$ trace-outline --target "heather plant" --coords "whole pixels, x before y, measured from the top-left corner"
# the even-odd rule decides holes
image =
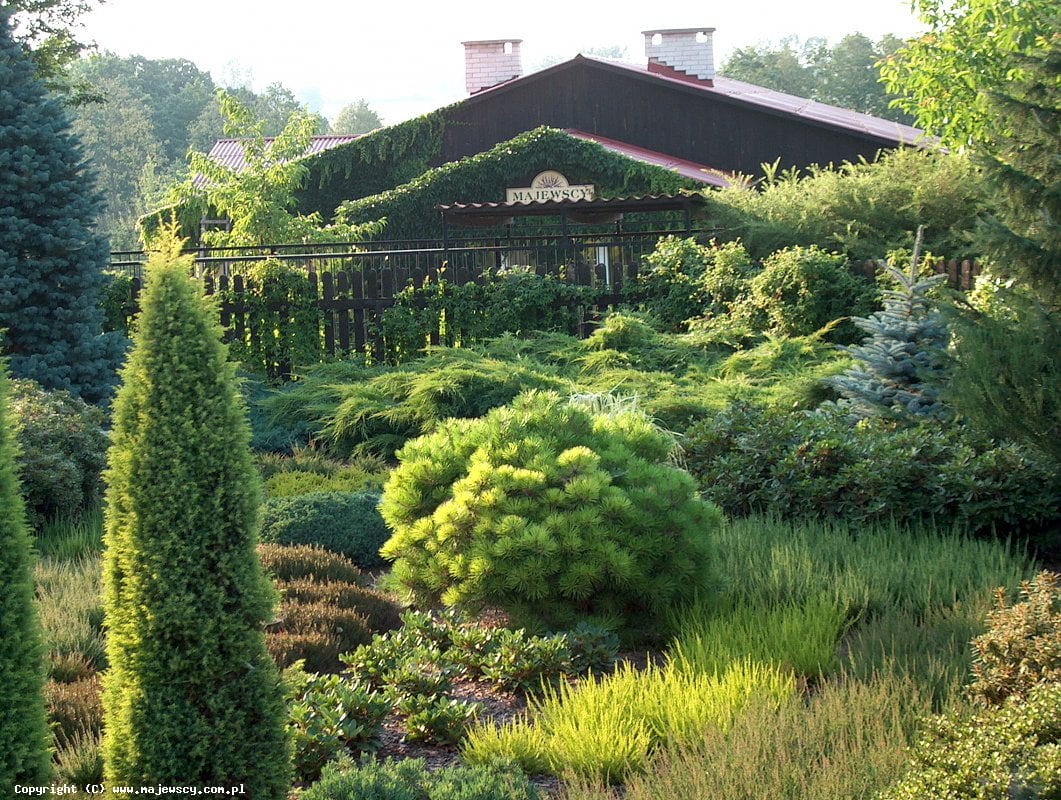
[[[526,772],[568,773],[616,784],[649,767],[651,754],[657,747],[688,745],[700,739],[708,728],[728,729],[742,708],[754,700],[772,704],[775,708],[791,701],[796,693],[791,672],[738,660],[716,675],[649,666],[640,672],[626,664],[607,677],[583,679],[575,685],[564,683],[531,702],[531,715],[500,726],[486,725],[470,730],[461,748],[464,759],[471,763],[488,763],[498,758],[516,761]]]
[[[50,663],[51,677],[60,677],[62,672],[70,672],[70,665],[83,665],[74,672],[102,671],[107,665],[103,630],[104,614],[101,596],[101,563],[98,555],[87,555],[68,561],[61,561],[50,558],[41,560],[36,567],[36,595],[38,610]]]
[[[44,523],[57,517],[74,520],[99,503],[101,489],[100,474],[105,465],[108,440],[103,430],[104,416],[102,411],[65,391],[46,391],[33,381],[12,380],[11,407],[15,414],[14,433],[21,451],[17,458],[22,482],[25,502],[31,524],[38,528]]]
[[[16,785],[46,783],[49,776],[48,750],[49,738],[42,688],[43,684],[44,645],[34,597],[32,546],[15,469],[15,447],[12,422],[9,415],[7,365],[0,361],[0,587],[0,643],[0,705],[4,710],[0,723],[0,787],[14,795]],[[6,31],[6,18],[0,11],[0,23]]]
[[[848,800],[873,797],[890,784],[901,769],[921,717],[930,711],[915,681],[888,672],[864,682],[842,674],[820,684],[804,702],[777,703],[771,698],[751,698],[726,728],[706,726],[687,745],[660,747],[644,773],[627,775],[622,794],[628,800],[672,800],[676,798],[711,798],[715,800],[742,800],[767,797],[773,800]],[[617,794],[602,781],[585,777],[566,780],[559,797],[563,800],[615,800]]]
[[[264,571],[280,581],[296,581],[305,578],[319,583],[336,582],[366,585],[367,579],[363,572],[350,560],[342,556],[315,545],[296,545],[258,544],[257,551]]]
[[[597,415],[548,393],[529,393],[478,420],[449,420],[433,433],[408,443],[399,453],[400,463],[386,485],[381,512],[394,533],[380,552],[394,563],[393,578],[419,602],[459,607],[494,605],[503,608],[517,626],[562,630],[580,619],[604,625],[631,638],[659,633],[667,612],[694,588],[704,586],[710,573],[710,532],[722,522],[716,509],[697,498],[690,476],[670,462],[676,442],[640,414]]]
[[[167,230],[148,266],[133,349],[122,372],[122,384],[115,401],[105,500],[104,602],[109,670],[104,681],[105,730],[103,744],[106,781],[123,785],[243,785],[254,798],[284,798],[290,789],[290,746],[284,727],[286,713],[279,678],[265,647],[263,625],[271,619],[275,595],[254,552],[259,487],[249,447],[250,432],[214,314],[189,278],[191,259],[180,256],[181,243]]]
[[[369,757],[355,765],[351,760],[341,758],[324,768],[321,779],[303,793],[304,800],[537,800],[540,796],[535,786],[514,765],[499,763],[472,766],[462,765],[446,767],[432,771],[428,770],[423,759],[386,760],[381,762]]]
[[[46,683],[44,693],[47,709],[48,719],[54,733],[55,744],[61,749],[75,743],[79,736],[88,735],[98,739],[102,731],[103,713],[101,694],[101,683],[99,675],[95,674],[66,684],[52,680]]]
[[[1026,697],[1033,687],[1041,683],[1061,683],[1061,591],[1058,574],[1043,570],[1033,580],[1022,582],[1021,601],[1007,606],[1005,590],[997,592],[997,607],[987,615],[988,631],[972,640],[974,653],[973,680],[969,687],[970,695],[981,704],[998,705],[1011,695]]]

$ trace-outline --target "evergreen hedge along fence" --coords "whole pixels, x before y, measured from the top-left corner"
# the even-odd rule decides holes
[[[258,248],[199,250],[194,262],[207,296],[216,296],[227,342],[246,367],[280,380],[290,377],[292,367],[355,353],[372,363],[399,362],[412,357],[427,344],[452,346],[510,331],[557,330],[581,337],[589,336],[600,317],[610,309],[637,300],[631,293],[644,257],[653,251],[665,231],[589,238],[563,237],[494,240],[472,246],[448,246],[432,241],[346,245],[277,245]],[[127,277],[115,283],[107,313],[112,327],[127,327],[135,313],[142,279],[143,252],[112,253],[111,270]],[[978,261],[936,261],[930,264],[954,289],[971,290],[981,269]],[[880,266],[869,260],[852,268],[872,283]]]

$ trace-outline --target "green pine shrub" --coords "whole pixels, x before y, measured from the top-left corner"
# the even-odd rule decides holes
[[[787,336],[806,336],[841,318],[864,315],[873,307],[873,293],[868,283],[852,274],[843,257],[817,248],[796,246],[777,251],[764,259],[762,271],[751,280],[745,309],[762,329]],[[845,321],[836,327],[830,335],[837,342],[853,341],[856,332],[853,325]]]
[[[13,797],[17,783],[34,785],[47,782],[50,772],[48,752],[49,738],[42,688],[44,681],[44,639],[34,597],[34,557],[15,465],[16,446],[13,423],[8,402],[7,364],[0,360],[0,587],[0,670],[0,766],[0,787]],[[0,26],[6,34],[7,17],[0,11]],[[0,62],[1,71],[6,62]]]
[[[958,524],[974,532],[1016,533],[1042,548],[1049,548],[1061,517],[1061,478],[1050,462],[1015,445],[992,441],[963,426],[928,423],[900,428],[885,419],[867,419],[854,426],[841,412],[811,414],[769,411],[737,403],[725,411],[700,421],[688,430],[684,442],[688,470],[697,478],[706,497],[734,517],[763,512],[790,519],[805,518],[832,519],[858,525],[874,522],[932,520],[941,525]]]
[[[996,798],[1038,798],[1045,800],[1061,798],[1061,682],[1041,683],[1031,689],[1026,697],[1011,695],[1001,706],[977,709],[974,713],[959,711],[929,721],[911,756],[906,773],[897,783],[881,795],[882,800],[921,800],[928,797],[961,800],[992,800]]]
[[[44,693],[47,709],[48,719],[52,726],[57,746],[61,749],[75,742],[79,734],[87,733],[97,737],[102,732],[103,714],[100,676],[95,674],[77,681],[68,683],[60,683],[53,680],[46,683]]]
[[[380,495],[368,492],[348,493],[315,492],[308,494],[267,500],[262,506],[259,542],[286,545],[318,545],[348,558],[360,567],[372,568],[384,564],[378,549],[390,537],[378,510]]]
[[[1043,570],[1034,578],[1021,584],[1021,602],[1006,606],[1004,590],[997,594],[998,607],[987,614],[988,630],[972,641],[974,653],[973,680],[969,687],[971,697],[984,704],[998,705],[1011,695],[1026,697],[1034,686],[1041,683],[1061,683],[1061,589],[1058,574]]]
[[[458,607],[492,605],[503,607],[516,625],[560,630],[584,619],[634,637],[656,633],[668,610],[705,584],[710,571],[710,534],[722,521],[717,509],[700,501],[688,474],[669,463],[676,442],[637,413],[598,414],[564,401],[557,394],[530,392],[479,420],[449,420],[433,433],[408,443],[399,453],[400,464],[386,484],[381,513],[394,533],[380,552],[394,563],[393,578],[420,602]]]
[[[58,516],[75,520],[100,501],[100,475],[106,463],[107,435],[103,432],[104,416],[102,411],[65,391],[46,391],[31,380],[12,381],[10,404],[15,415],[15,436],[21,451],[17,457],[28,516],[35,528]]]
[[[367,758],[355,765],[350,759],[341,759],[325,767],[320,780],[303,793],[304,800],[538,800],[540,796],[536,788],[519,769],[510,764],[498,763],[487,765],[457,765],[429,771],[423,759],[379,760]]]
[[[255,799],[285,798],[291,786],[290,745],[284,726],[286,716],[279,676],[265,646],[263,626],[271,619],[275,596],[254,551],[260,489],[249,446],[250,431],[214,313],[188,277],[191,265],[173,231],[166,231],[148,265],[133,348],[122,372],[122,385],[115,400],[105,502],[104,602],[109,670],[104,680],[105,723],[103,745],[106,782],[125,785],[243,785]]]
[[[334,582],[367,585],[367,577],[351,560],[316,545],[296,545],[258,544],[257,551],[264,571],[279,581],[297,581],[301,579],[308,579],[320,583]]]

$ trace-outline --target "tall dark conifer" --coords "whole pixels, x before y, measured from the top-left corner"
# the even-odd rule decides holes
[[[62,104],[48,95],[23,47],[12,39],[9,10],[0,4],[0,329],[6,329],[0,353],[9,356],[12,375],[35,379],[45,387],[69,389],[92,403],[106,396],[113,374],[115,343],[102,334],[102,312],[96,307],[108,254],[107,242],[91,229],[100,204],[91,177],[87,175],[80,148]]]
[[[51,737],[47,724],[42,689],[43,680],[43,643],[38,624],[34,599],[31,541],[15,471],[13,426],[8,418],[8,385],[5,366],[0,361],[0,795],[15,797],[15,785],[37,785],[48,781],[50,768],[48,749]]]

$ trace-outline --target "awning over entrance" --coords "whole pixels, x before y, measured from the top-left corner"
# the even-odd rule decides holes
[[[694,208],[702,207],[706,201],[699,195],[654,195],[637,197],[585,200],[571,200],[525,203],[454,203],[435,207],[442,215],[444,224],[476,227],[510,225],[515,218],[531,216],[559,216],[565,224],[569,221],[586,224],[608,224],[620,221],[624,213],[680,211],[684,213],[686,230],[691,229],[691,213]]]

